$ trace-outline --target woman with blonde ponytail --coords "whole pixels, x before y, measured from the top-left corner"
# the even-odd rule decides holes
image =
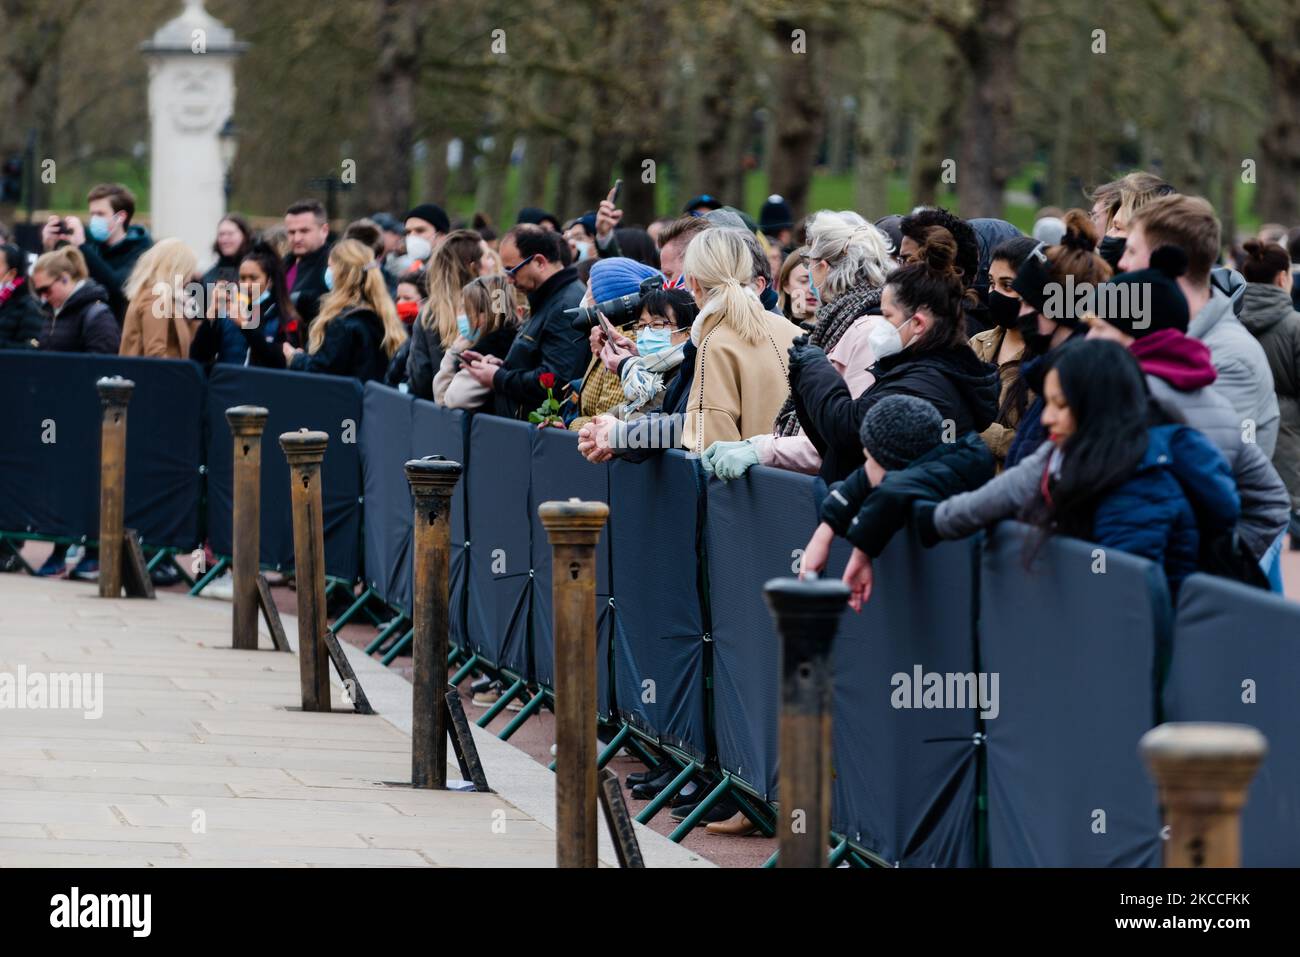
[[[330,252],[325,278],[328,293],[321,301],[320,311],[309,330],[307,351],[295,349],[286,342],[284,348],[287,365],[292,370],[350,376],[366,381],[372,379],[383,380],[390,360],[407,336],[387,289],[380,264],[369,247],[355,239],[345,239],[336,244]]]
[[[697,350],[682,443],[688,451],[700,453],[716,441],[734,441],[768,431],[789,390],[786,352],[800,330],[782,316],[765,311],[753,287],[754,269],[750,248],[736,229],[710,229],[697,236],[687,247],[683,267],[688,287],[701,309],[690,331]]]

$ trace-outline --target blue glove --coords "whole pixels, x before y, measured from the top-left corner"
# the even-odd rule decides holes
[[[701,460],[705,471],[713,474],[725,481],[741,477],[751,467],[760,463],[756,447],[751,443],[743,440],[726,442],[721,441],[713,443],[703,454]]]

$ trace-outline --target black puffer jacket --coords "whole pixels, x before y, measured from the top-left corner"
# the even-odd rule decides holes
[[[583,376],[590,357],[588,336],[574,328],[566,310],[577,306],[584,294],[583,284],[578,280],[576,268],[569,266],[554,274],[528,296],[531,314],[514,339],[502,366],[496,373],[493,381],[497,414],[524,419],[547,398],[547,390],[540,385],[540,375],[550,372],[556,376],[556,397],[561,398],[557,387]]]
[[[855,469],[846,480],[832,486],[821,507],[821,517],[836,533],[873,558],[880,554],[893,536],[909,519],[915,502],[939,502],[959,493],[974,490],[993,478],[997,463],[977,433],[971,432],[952,443],[941,443],[904,469],[888,472],[879,486],[873,488],[863,468]]]
[[[819,349],[804,350],[799,361],[791,361],[789,376],[800,424],[822,457],[821,477],[829,483],[844,479],[865,462],[858,430],[867,410],[888,395],[910,395],[932,402],[944,419],[953,421],[956,436],[985,430],[996,415],[1000,385],[996,366],[981,361],[966,343],[920,352],[908,349],[878,361],[872,370],[877,379],[860,397],[853,399],[845,382]]]
[[[319,249],[300,258],[289,255],[284,262],[286,273],[297,263],[297,271],[294,276],[294,283],[290,291],[290,298],[300,319],[298,329],[285,329],[290,341],[305,344],[307,340],[311,323],[319,313],[321,300],[329,291],[325,284],[324,277],[328,263],[331,246],[328,242]]]
[[[24,280],[0,306],[0,348],[13,349],[28,349],[36,347],[42,331],[44,315],[41,305],[30,293],[29,280]]]
[[[103,286],[92,280],[86,280],[70,295],[56,315],[52,314],[45,319],[38,348],[45,351],[78,352],[116,355],[119,350],[121,330],[117,320],[107,304],[109,296]]]
[[[363,382],[373,380],[383,381],[389,360],[382,347],[384,332],[382,319],[369,308],[359,307],[342,312],[326,326],[323,342],[315,354],[297,353],[288,367],[293,370],[355,377]]]

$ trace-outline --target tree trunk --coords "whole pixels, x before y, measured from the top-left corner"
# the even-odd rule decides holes
[[[1269,65],[1271,94],[1268,99],[1270,120],[1260,140],[1260,159],[1257,172],[1256,210],[1264,221],[1290,224],[1300,220],[1300,193],[1296,192],[1300,178],[1300,63],[1289,54],[1275,58]]]
[[[971,24],[956,43],[968,72],[968,94],[961,119],[962,133],[956,178],[962,218],[1000,217],[1003,210],[1003,195],[1010,172],[1008,163],[1013,123],[1017,76],[1015,51],[1020,30],[1019,0],[983,0]]]
[[[800,21],[777,19],[771,30],[778,46],[777,69],[773,83],[777,97],[773,112],[774,133],[772,153],[769,162],[769,191],[783,196],[791,208],[796,221],[805,214],[812,171],[825,133],[829,95],[827,77],[831,60],[832,31]],[[807,52],[793,52],[791,36],[796,29],[806,30]]]
[[[377,53],[371,94],[370,127],[362,164],[357,171],[357,188],[353,205],[354,211],[403,210],[409,207],[416,120],[415,98],[420,61],[420,31],[415,0],[375,0],[375,13],[378,19],[376,39]]]
[[[547,208],[546,197],[546,184],[551,161],[551,147],[550,138],[537,133],[527,136],[523,163],[519,180],[519,206],[535,206]],[[556,215],[564,216],[562,211]]]
[[[428,150],[422,192],[418,202],[430,201],[445,206],[450,182],[450,171],[447,159],[449,138],[444,132],[428,137],[427,144]]]
[[[912,206],[935,205],[947,140],[945,136],[956,126],[963,99],[954,89],[961,86],[961,65],[956,53],[950,46],[944,54],[936,74],[935,89],[955,91],[939,99],[941,106],[936,116],[920,128],[914,149],[910,185]]]
[[[503,218],[505,203],[505,185],[509,170],[514,137],[512,130],[499,126],[492,131],[493,144],[485,156],[476,194],[476,210],[484,214],[501,231],[509,227]],[[513,224],[515,218],[511,214],[509,226]]]
[[[854,207],[872,220],[890,213],[888,190],[891,165],[891,112],[888,96],[897,67],[894,50],[898,32],[894,24],[885,16],[875,16],[860,35],[862,64],[857,92],[857,110],[854,129]]]

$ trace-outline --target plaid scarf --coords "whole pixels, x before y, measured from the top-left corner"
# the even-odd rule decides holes
[[[826,354],[832,351],[853,322],[880,304],[882,291],[880,287],[864,284],[849,290],[834,300],[819,307],[817,311],[815,325],[808,337],[809,344],[819,346]],[[800,427],[794,404],[793,396],[788,396],[777,415],[774,425],[774,434],[781,436],[791,436],[799,433]]]

